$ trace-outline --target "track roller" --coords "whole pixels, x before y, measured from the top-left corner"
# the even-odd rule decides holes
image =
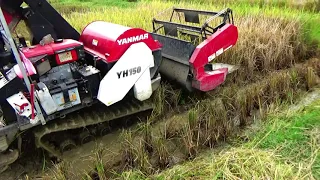
[[[95,139],[93,135],[91,135],[89,131],[82,131],[84,132],[80,133],[79,137],[79,141],[81,145],[82,145],[94,140]]]
[[[105,124],[100,127],[99,128],[99,134],[100,136],[104,136],[108,134],[111,130],[110,126],[108,125],[110,124]]]
[[[76,144],[74,140],[70,139],[67,139],[63,141],[60,145],[60,149],[61,153],[68,151],[69,151],[76,148]]]

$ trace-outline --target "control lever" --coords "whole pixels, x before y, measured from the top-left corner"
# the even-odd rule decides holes
[[[34,120],[34,86],[33,82],[30,86],[32,87],[30,87],[31,93],[30,94],[31,108],[32,112],[31,117],[32,120]]]

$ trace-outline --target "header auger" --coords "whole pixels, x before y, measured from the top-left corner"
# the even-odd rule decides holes
[[[109,121],[136,115],[154,109],[150,98],[155,90],[159,87],[162,75],[166,78],[178,83],[183,89],[207,92],[215,88],[224,82],[227,74],[232,70],[231,65],[215,64],[213,59],[236,44],[238,36],[237,28],[233,23],[232,11],[228,9],[218,12],[173,8],[168,20],[153,19],[153,32],[148,32],[139,28],[133,28],[107,22],[97,21],[88,24],[80,34],[45,0],[2,0],[0,15],[1,26],[0,51],[0,104],[1,108],[0,131],[0,172],[4,170],[19,157],[21,135],[22,131],[34,133],[33,140],[36,147],[45,149],[48,153],[60,158],[65,150],[87,142],[89,137],[103,135],[107,132]],[[17,26],[20,21],[24,21],[30,33],[29,45],[24,37],[12,37]],[[221,20],[217,26],[211,25],[217,18]],[[179,21],[174,21],[174,14],[178,14]],[[21,7],[24,2],[28,7]],[[205,20],[202,15],[209,16]]]

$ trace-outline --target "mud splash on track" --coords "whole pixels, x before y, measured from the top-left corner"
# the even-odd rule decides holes
[[[69,152],[65,152],[63,156],[63,161],[59,162],[55,162],[57,166],[60,162],[66,162],[70,168],[68,171],[72,172],[72,176],[76,178],[77,177],[81,179],[83,176],[84,172],[88,172],[95,168],[93,166],[95,161],[94,154],[99,148],[103,147],[107,153],[105,153],[103,159],[108,160],[111,162],[116,162],[119,160],[120,142],[120,136],[121,130],[117,130],[102,137],[90,142],[83,145],[81,147]],[[36,178],[45,179],[51,179],[48,177],[53,177],[54,162],[51,161],[48,156],[45,156],[40,150],[35,152],[29,156],[20,159],[12,165],[7,171],[2,174],[0,179],[14,180],[18,179],[22,179],[28,177],[32,179],[38,179]],[[136,125],[135,125],[127,129],[133,128],[134,129]]]

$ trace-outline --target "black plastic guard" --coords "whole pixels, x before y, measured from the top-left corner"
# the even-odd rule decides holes
[[[188,22],[195,23],[199,24],[200,23],[199,14],[200,13],[190,11],[186,11],[185,13],[184,11],[185,21]]]
[[[162,56],[166,57],[183,64],[188,65],[189,65],[189,60],[196,47],[191,43],[187,41],[177,39],[169,37],[154,33],[150,33],[153,37],[154,39],[159,41],[163,46],[161,52],[162,50]]]

